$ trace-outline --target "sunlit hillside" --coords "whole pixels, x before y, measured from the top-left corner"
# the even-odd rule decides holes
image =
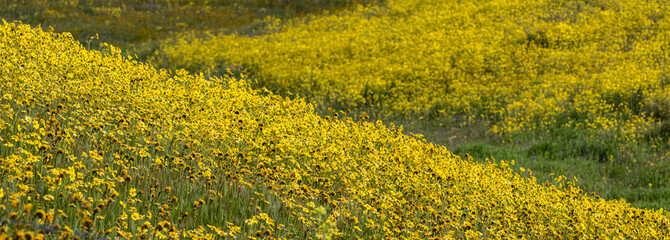
[[[237,65],[256,74],[261,84],[272,90],[295,93],[328,106],[343,109],[372,109],[383,114],[416,114],[428,116],[466,114],[474,118],[484,118],[493,123],[494,132],[505,133],[552,124],[589,128],[616,128],[625,124],[608,121],[610,115],[622,118],[633,124],[651,117],[667,120],[669,101],[666,92],[668,64],[667,39],[670,22],[666,16],[669,5],[661,1],[630,1],[620,2],[598,1],[467,1],[395,0],[388,3],[333,15],[275,23],[275,33],[259,36],[219,35],[204,39],[185,38],[180,41],[165,43],[163,53],[169,64],[192,69],[220,71],[231,65]]]
[[[265,88],[285,96],[298,96],[317,103],[318,113],[330,108],[405,125],[408,131],[426,133],[429,140],[446,145],[457,152],[508,160],[516,159],[529,168],[542,170],[542,179],[548,179],[550,173],[567,174],[584,179],[583,187],[613,199],[622,198],[653,208],[668,208],[670,167],[670,97],[668,89],[670,18],[668,1],[571,1],[565,0],[491,1],[390,0],[380,4],[337,13],[279,21],[267,27],[264,35],[186,35],[163,43],[154,61],[161,66],[224,74],[230,69],[250,75],[254,87]]]
[[[323,239],[458,238],[462,239],[491,238],[524,239],[573,238],[657,239],[670,234],[670,217],[666,212],[633,208],[625,201],[607,201],[585,193],[559,175],[552,183],[537,184],[528,171],[522,176],[510,170],[514,163],[479,163],[453,155],[443,147],[428,143],[420,138],[400,134],[401,129],[352,120],[341,111],[325,117],[316,116],[312,106],[299,99],[292,100],[249,89],[244,79],[205,77],[181,71],[172,74],[122,56],[117,48],[104,45],[102,52],[86,50],[68,34],[56,34],[22,24],[3,23],[0,27],[0,180],[0,238],[36,239],[57,237],[149,239],[178,238]]]
[[[101,42],[109,43],[144,58],[151,55],[157,46],[156,42],[182,32],[204,32],[253,34],[267,25],[266,19],[279,18],[289,18],[328,10],[336,11],[354,4],[373,4],[377,0],[312,0],[308,1],[296,0],[61,0],[57,1],[35,0],[0,0],[0,16],[8,21],[20,21],[47,29],[52,28],[57,32],[70,32],[75,40],[82,42],[86,46],[96,49]]]

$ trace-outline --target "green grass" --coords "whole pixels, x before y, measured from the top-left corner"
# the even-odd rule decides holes
[[[660,124],[648,132],[644,141],[638,142],[625,142],[618,140],[610,133],[601,133],[570,128],[556,128],[546,129],[542,132],[536,131],[524,131],[513,136],[501,137],[488,132],[486,121],[459,121],[439,119],[423,120],[393,119],[397,123],[403,124],[406,133],[422,133],[428,141],[443,145],[456,154],[464,158],[470,155],[475,161],[496,160],[515,161],[519,172],[522,166],[526,170],[524,176],[530,176],[528,169],[539,183],[549,182],[559,175],[563,175],[570,179],[577,178],[577,183],[585,192],[594,193],[605,199],[624,199],[636,207],[651,209],[670,209],[670,185],[667,180],[670,176],[670,156],[664,154],[670,150],[668,143],[669,123]]]

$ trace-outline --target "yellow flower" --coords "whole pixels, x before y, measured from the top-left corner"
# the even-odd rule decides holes
[[[248,225],[252,226],[258,223],[258,219],[256,217],[252,217],[252,218],[245,220],[245,223]]]
[[[81,229],[87,231],[91,229],[93,227],[94,223],[93,221],[87,218],[86,218],[81,221]]]
[[[14,199],[10,201],[10,205],[14,208],[17,208],[19,203],[21,202],[17,199]]]
[[[134,221],[137,221],[143,218],[143,216],[136,212],[132,214],[131,217]]]
[[[126,239],[128,239],[132,238],[132,233],[123,231],[124,230],[117,230],[116,234],[117,233],[120,236]]]
[[[45,219],[43,218],[47,215],[46,214],[43,210],[38,209],[34,214],[34,216],[38,218],[39,219]]]

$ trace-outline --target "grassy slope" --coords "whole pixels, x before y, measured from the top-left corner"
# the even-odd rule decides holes
[[[669,98],[667,91],[668,52],[666,39],[670,31],[670,22],[666,16],[669,5],[664,1],[588,2],[560,1],[488,1],[463,3],[425,0],[403,0],[339,13],[278,22],[267,29],[267,34],[258,36],[232,35],[188,36],[164,43],[156,60],[167,67],[184,67],[197,71],[213,70],[214,75],[224,73],[233,65],[233,71],[244,71],[254,77],[259,86],[286,95],[297,94],[317,103],[320,114],[328,114],[327,108],[345,110],[405,126],[406,132],[423,133],[432,142],[439,143],[459,153],[517,161],[524,167],[535,170],[542,181],[550,180],[553,173],[578,177],[580,186],[609,199],[624,198],[637,206],[649,208],[669,208],[670,147]]]
[[[390,121],[403,125],[406,133],[420,133],[430,142],[445,146],[451,151],[464,158],[467,154],[473,156],[477,159],[492,158],[499,160],[515,160],[518,166],[532,170],[539,182],[551,181],[557,174],[566,175],[569,179],[578,178],[577,185],[588,192],[593,192],[606,199],[623,199],[637,207],[652,209],[668,209],[670,192],[666,179],[670,174],[670,164],[667,160],[670,149],[662,138],[655,139],[651,138],[637,142],[618,142],[610,136],[592,137],[592,132],[569,128],[556,128],[550,133],[525,132],[516,135],[510,139],[501,138],[489,131],[487,124],[475,121],[455,124],[442,123],[431,120],[410,120],[402,118]],[[603,155],[618,156],[616,161],[601,161],[597,159]],[[659,129],[654,129],[650,135],[659,133]],[[520,167],[514,170],[520,171]]]
[[[368,4],[375,2],[370,0],[353,1],[349,0],[308,1],[252,0],[235,1],[231,0],[197,1],[177,1],[169,0],[147,1],[121,0],[52,1],[30,0],[20,2],[8,0],[1,0],[0,15],[8,21],[18,20],[33,25],[41,25],[45,30],[52,26],[56,32],[69,32],[77,40],[94,49],[101,43],[105,42],[129,51],[131,55],[137,54],[140,59],[145,59],[153,54],[159,42],[178,33],[187,32],[202,33],[206,32],[227,33],[239,32],[253,34],[266,25],[266,18],[289,18],[327,10],[338,10],[354,3]]]
[[[443,145],[464,157],[466,152],[475,156],[509,160],[515,159],[517,164],[533,170],[540,181],[550,181],[556,173],[580,179],[579,186],[589,192],[595,192],[607,199],[624,198],[635,206],[653,209],[668,208],[669,190],[666,179],[670,176],[667,158],[670,129],[668,123],[654,123],[639,133],[641,137],[634,141],[618,140],[607,134],[579,129],[551,127],[551,133],[525,132],[512,137],[501,138],[489,131],[489,126],[480,122],[485,119],[460,120],[456,118],[428,118],[421,120],[414,118],[376,117],[405,126],[405,132],[423,133],[429,141]],[[10,19],[16,19],[33,24],[42,24],[43,28],[53,26],[57,32],[72,32],[74,38],[90,48],[98,49],[98,42],[110,42],[144,59],[153,55],[161,40],[183,31],[240,32],[246,34],[260,34],[269,22],[261,20],[268,16],[286,18],[343,6],[350,3],[346,1],[333,1],[325,3],[297,1],[286,7],[278,7],[278,1],[215,1],[187,3],[183,2],[165,2],[145,3],[119,0],[115,1],[88,1],[74,5],[64,1],[30,1],[25,4],[14,5],[11,1],[1,5],[6,7],[0,9],[1,15]],[[646,11],[647,16],[663,19],[662,11]],[[601,162],[602,157],[615,156],[616,160],[611,162]],[[614,8],[616,4],[602,3],[603,9]],[[320,114],[329,114],[323,110],[327,105],[321,103]],[[579,6],[559,6],[557,7],[571,9]],[[97,32],[100,39],[91,39]],[[591,7],[599,5],[591,2]],[[561,14],[554,16],[566,18]]]
[[[560,177],[550,184],[539,184],[510,170],[508,164],[480,163],[456,157],[444,148],[400,133],[401,129],[351,120],[340,113],[325,118],[314,114],[312,107],[306,103],[248,89],[242,80],[197,77],[182,71],[172,75],[122,57],[119,50],[111,47],[102,52],[86,50],[67,35],[51,34],[25,25],[3,24],[0,28],[1,83],[0,160],[1,167],[0,216],[3,226],[1,234],[20,235],[51,232],[57,224],[60,234],[84,237],[90,235],[114,236],[171,235],[191,238],[223,236],[262,236],[276,238],[297,238],[337,236],[345,239],[402,236],[413,238],[448,237],[524,237],[528,239],[543,239],[560,236],[568,238],[624,237],[649,239],[670,234],[670,220],[666,212],[637,209],[622,201],[606,201],[595,196],[589,196]]]

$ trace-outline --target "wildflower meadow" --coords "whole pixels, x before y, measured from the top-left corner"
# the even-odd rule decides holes
[[[0,240],[9,239],[666,239],[670,234],[670,215],[663,207],[670,206],[668,144],[670,138],[665,50],[668,21],[663,1],[471,1],[393,0],[383,1],[170,1],[32,1],[28,4],[5,4],[4,11],[20,14],[0,22]],[[158,11],[191,13],[192,25],[157,32],[151,37],[138,37],[96,23],[131,15],[159,25],[177,19],[142,12],[150,6]],[[212,12],[234,9],[248,21],[217,19],[223,26],[196,20],[197,11]],[[58,30],[85,26],[67,19],[75,13],[87,18],[86,27],[109,32],[89,35]],[[41,25],[44,12],[66,14],[48,21],[72,24],[59,27]],[[122,49],[104,40],[115,39]]]

